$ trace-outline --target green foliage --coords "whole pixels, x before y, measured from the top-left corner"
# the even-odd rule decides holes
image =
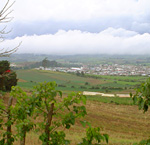
[[[84,96],[80,93],[72,93],[66,97],[62,98],[62,92],[55,89],[57,86],[58,85],[54,82],[47,82],[49,83],[43,82],[45,83],[41,83],[35,87],[34,95],[33,95],[37,116],[42,114],[43,118],[43,121],[38,123],[39,128],[45,130],[45,131],[40,137],[41,141],[42,139],[43,144],[46,144],[48,141],[50,145],[53,141],[53,137],[52,139],[54,133],[59,135],[62,136],[56,139],[62,139],[57,142],[62,142],[66,143],[67,142],[64,138],[63,132],[57,132],[56,129],[60,127],[65,127],[63,128],[69,129],[73,124],[74,126],[76,118],[84,117],[86,114],[86,109],[84,105],[77,105],[81,103],[86,104],[86,97]],[[57,94],[59,94],[60,98],[59,99]],[[46,129],[49,128],[48,130]]]
[[[61,64],[58,63],[56,61],[50,61],[47,58],[43,59],[41,63],[39,62],[39,64],[42,64],[42,65],[45,69],[46,67],[58,67],[58,66],[61,66]],[[40,65],[41,66],[41,65]],[[33,67],[32,68],[33,68]]]
[[[146,140],[142,140],[139,144],[140,145],[150,145],[150,139]]]
[[[103,134],[103,136],[100,132],[100,128],[99,127],[95,128],[89,127],[86,132],[86,137],[82,139],[82,143],[77,144],[80,145],[95,145],[101,143],[102,141],[106,141],[107,144],[108,142],[109,136],[107,134]],[[96,141],[95,142],[95,143],[92,142]]]
[[[42,65],[44,68],[48,67],[48,62],[47,58],[46,58],[42,60]]]
[[[145,83],[141,84],[140,89],[139,87],[136,91],[136,94],[132,95],[131,93],[130,95],[132,98],[135,105],[137,103],[139,107],[140,111],[142,109],[144,112],[145,114],[146,110],[147,112],[150,104],[150,78],[148,78]],[[150,139],[146,140],[142,140],[139,144],[140,145],[150,145]]]
[[[12,119],[11,106],[12,108],[12,97],[10,97],[8,104],[8,106],[6,107],[3,102],[4,101],[0,100],[0,132],[1,130],[0,139],[0,144],[3,145],[12,145],[15,139],[15,136],[12,134],[11,129],[12,124],[13,126],[14,121]],[[8,129],[5,129],[6,128]]]
[[[12,86],[16,86],[17,84],[17,76],[15,71],[14,73],[11,69],[10,71],[10,63],[7,61],[0,61],[0,90],[6,91],[10,91]]]
[[[65,133],[62,131],[53,131],[50,135],[51,140],[49,140],[48,144],[51,145],[69,145],[70,143],[70,141],[65,139]],[[47,145],[47,142],[45,142],[46,134],[44,133],[39,137],[40,139],[43,143],[43,145]]]
[[[5,71],[10,69],[10,63],[6,60],[4,61],[0,61],[0,75],[4,73]]]
[[[10,91],[12,86],[16,86],[17,84],[17,77],[16,72],[11,72],[10,74],[5,76],[5,87],[7,91]]]
[[[136,91],[136,94],[134,95],[130,94],[130,95],[133,99],[133,102],[138,104],[140,110],[141,108],[145,113],[147,111],[150,104],[150,78],[148,78],[145,83],[141,84],[140,89],[139,87]]]
[[[4,123],[3,125],[4,121],[4,116],[6,115],[5,106],[3,100],[0,99],[0,130],[3,130]],[[5,139],[3,134],[1,131],[0,138],[0,144],[4,143]]]
[[[34,125],[35,125],[33,121],[32,120],[33,108],[34,110],[31,100],[31,96],[29,96],[19,87],[12,87],[12,89],[10,95],[14,97],[15,99],[16,97],[16,102],[15,106],[12,107],[11,110],[13,118],[15,121],[15,126],[17,130],[17,132],[16,136],[20,138],[20,142],[22,142],[22,144],[25,144],[25,139],[27,131],[28,133],[32,128],[33,130]]]
[[[139,142],[141,143],[136,143],[132,145],[150,145],[150,139],[146,140],[143,140]]]
[[[77,76],[84,77],[85,75],[83,71],[79,72],[78,70],[76,73]]]
[[[87,82],[85,82],[85,85],[89,85],[89,83]]]
[[[62,91],[56,90],[57,84],[54,82],[43,82],[45,83],[40,83],[35,87],[33,92],[29,95],[25,92],[19,87],[12,87],[10,95],[14,98],[16,98],[16,102],[15,105],[9,107],[8,111],[2,101],[0,101],[0,116],[5,115],[3,114],[9,115],[8,119],[5,124],[1,124],[6,121],[1,117],[0,120],[0,129],[4,131],[0,140],[0,144],[5,144],[6,137],[9,133],[9,139],[10,143],[6,142],[11,145],[13,141],[19,138],[21,145],[25,145],[26,134],[33,129],[40,132],[39,138],[42,142],[43,145],[66,145],[70,144],[70,141],[65,139],[65,134],[63,130],[61,132],[60,128],[69,129],[75,124],[77,118],[79,119],[83,117],[87,114],[85,106],[86,104],[86,96],[80,93],[76,93],[72,92],[72,93],[65,97],[62,96]],[[90,126],[87,130],[86,136],[83,140],[83,145],[85,142],[90,143],[93,141],[100,143],[102,140],[108,142],[108,136],[104,134],[101,136],[99,128],[93,128],[89,125]],[[9,132],[4,130],[3,125],[7,127],[16,126],[16,133],[12,135],[11,129]],[[83,126],[88,123],[81,121]],[[40,120],[37,119],[40,117]],[[91,144],[86,144],[89,145]]]

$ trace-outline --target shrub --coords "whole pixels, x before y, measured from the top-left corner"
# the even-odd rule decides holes
[[[87,82],[85,82],[85,85],[89,85],[89,83]]]
[[[5,91],[10,91],[12,86],[16,86],[17,84],[17,77],[16,72],[15,72],[11,70],[10,69],[10,63],[7,61],[0,61],[0,90]]]
[[[5,77],[5,84],[4,82],[6,91],[10,91],[12,86],[16,86],[17,84],[17,76],[15,72],[11,72],[8,76]]]
[[[81,89],[88,89],[84,86],[80,86]]]
[[[66,85],[60,84],[59,83],[58,87],[66,87]]]

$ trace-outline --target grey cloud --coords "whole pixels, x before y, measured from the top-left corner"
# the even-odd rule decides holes
[[[135,20],[131,17],[127,16],[122,17],[118,16],[120,17],[103,17],[100,19],[93,19],[85,21],[77,21],[79,22],[71,21],[57,21],[53,20],[41,21],[35,21],[31,23],[27,22],[19,22],[21,21],[10,23],[9,26],[11,28],[13,28],[13,31],[7,36],[10,38],[14,38],[18,36],[29,35],[34,35],[34,34],[38,35],[49,34],[53,34],[60,30],[60,29],[68,31],[69,30],[74,30],[79,29],[77,30],[85,31],[93,33],[98,33],[110,27],[116,28],[116,29],[120,28],[125,29],[131,31],[135,31],[138,33],[142,34],[146,33],[150,33],[150,23],[144,22],[146,21],[141,22],[141,23]]]
[[[8,24],[8,25],[10,29],[13,28],[13,30],[8,36],[8,38],[14,38],[18,36],[30,35],[34,35],[34,34],[38,35],[49,34],[53,34],[60,30],[60,29],[68,31],[69,30],[78,30],[85,31],[93,33],[98,33],[110,27],[116,28],[116,29],[120,28],[125,29],[130,31],[134,31],[141,34],[148,33],[150,33],[150,19],[149,14],[145,13],[147,14],[140,15],[136,17],[132,16],[134,15],[125,14],[114,16],[115,15],[109,16],[102,16],[98,18],[94,18],[94,17],[89,20],[72,21],[68,20],[61,21],[57,21],[53,19],[51,19],[40,21],[15,21],[15,20],[12,22]]]
[[[32,2],[29,0],[22,0],[16,2],[13,15],[15,17],[13,21],[9,24],[13,31],[8,36],[8,38],[14,38],[18,36],[31,35],[37,34],[35,35],[53,34],[60,30],[60,29],[68,31],[69,30],[76,30],[76,29],[93,33],[98,33],[110,27],[117,28],[115,29],[122,28],[131,31],[135,31],[138,33],[142,34],[146,33],[150,33],[150,7],[149,9],[150,1],[148,0],[141,0],[137,1],[133,0],[125,0],[127,1],[119,0],[113,0],[115,1],[109,0],[102,1],[96,0],[82,0],[84,1],[76,0],[77,1],[71,0],[54,0],[56,1],[44,0],[44,4],[42,0],[35,1],[37,0],[32,0]],[[35,3],[38,5],[35,7]],[[28,8],[30,4],[30,9]]]
[[[150,33],[150,23],[143,23],[133,22],[131,28],[131,30],[136,31],[142,34],[148,32],[146,33]]]

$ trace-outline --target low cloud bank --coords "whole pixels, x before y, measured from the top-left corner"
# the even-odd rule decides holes
[[[16,46],[22,40],[22,44],[19,49],[17,53],[21,53],[52,54],[63,55],[84,54],[150,54],[150,34],[146,33],[142,34],[138,34],[137,32],[131,31],[126,30],[121,28],[119,29],[109,28],[105,30],[98,33],[83,32],[79,30],[72,30],[68,31],[60,30],[56,33],[55,34],[39,35],[17,37],[14,39],[4,41],[1,45],[2,46],[6,48],[12,48]]]

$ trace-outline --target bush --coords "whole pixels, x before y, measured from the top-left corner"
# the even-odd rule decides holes
[[[81,89],[88,89],[84,86],[80,86]]]
[[[6,71],[10,69],[10,63],[7,61],[0,61],[0,75],[1,75]]]
[[[85,85],[89,85],[89,83],[87,82],[85,82]]]
[[[16,86],[17,84],[17,77],[16,72],[15,72],[11,70],[10,69],[10,63],[7,61],[0,61],[0,90],[5,91],[10,91],[12,86]]]
[[[8,76],[5,77],[5,82],[4,80],[5,88],[6,91],[10,91],[12,86],[16,86],[17,84],[17,76],[15,72],[11,72]]]
[[[100,89],[100,87],[98,86],[93,86],[89,89]]]
[[[66,85],[60,84],[59,83],[58,87],[66,87]]]

